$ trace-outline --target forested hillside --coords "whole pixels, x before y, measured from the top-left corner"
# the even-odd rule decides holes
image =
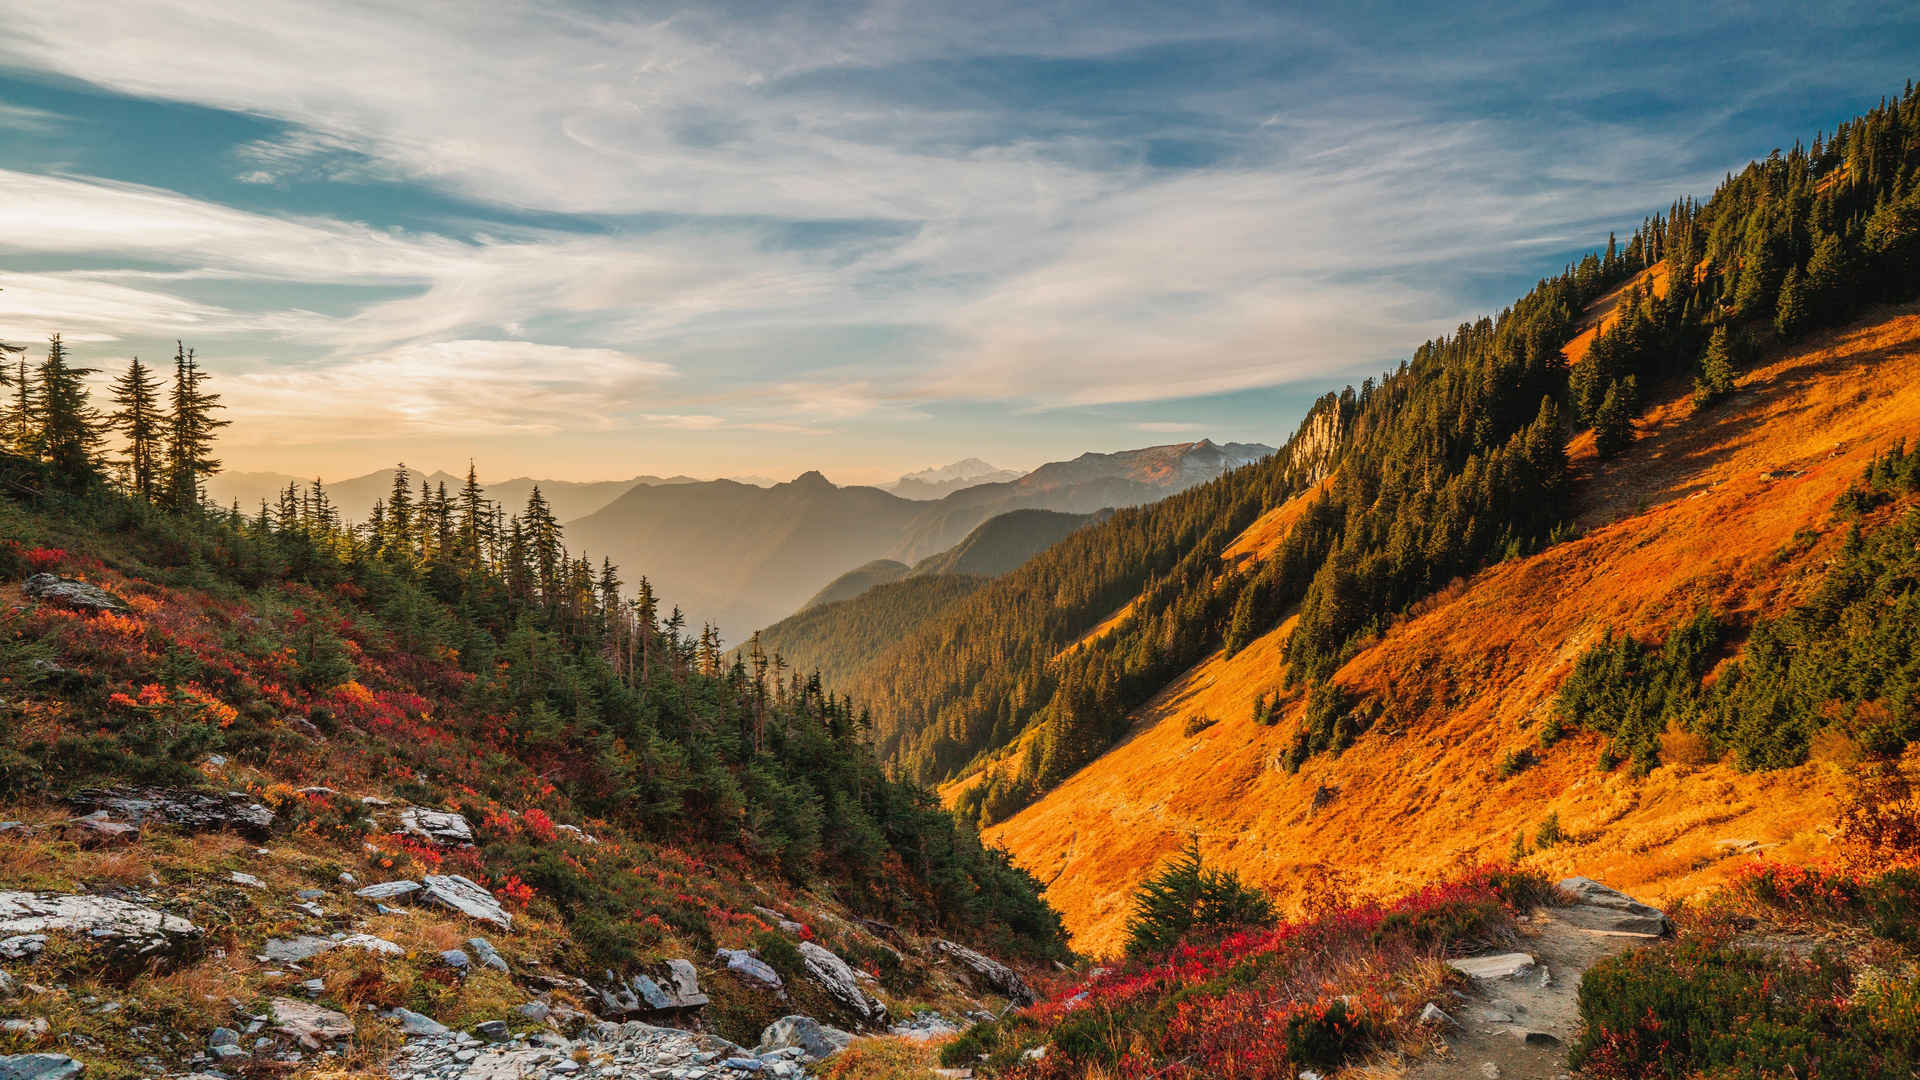
[[[1032,728],[1022,760],[968,798],[990,818],[1003,816],[1101,752],[1125,727],[1128,712],[1217,646],[1232,652],[1297,610],[1299,622],[1285,649],[1290,679],[1319,688],[1359,642],[1448,581],[1571,534],[1568,440],[1590,437],[1603,459],[1629,446],[1647,387],[1676,379],[1689,384],[1703,407],[1725,396],[1756,350],[1842,319],[1862,304],[1911,296],[1920,284],[1920,193],[1909,179],[1920,156],[1920,98],[1910,92],[1814,141],[1746,167],[1703,203],[1685,199],[1538,286],[1508,309],[1420,347],[1398,370],[1321,400],[1281,455],[1159,504],[1115,515],[943,613],[857,675],[851,687],[874,703],[882,750],[926,778],[946,777]],[[1224,569],[1219,556],[1247,524],[1325,476],[1332,478],[1270,557],[1244,571]],[[1333,747],[1370,721],[1323,690],[1306,751]],[[1591,302],[1632,279],[1618,316],[1592,335],[1578,364],[1562,355]],[[1091,627],[1131,601],[1130,613],[1097,641],[1058,655]]]
[[[204,369],[183,349],[169,390],[136,362],[115,385],[110,414],[92,406],[81,368],[58,335],[38,363],[13,369],[23,410],[7,419],[0,473],[0,791],[12,877],[9,901],[84,909],[72,882],[104,879],[118,902],[159,904],[187,937],[154,954],[125,1013],[88,1022],[86,1039],[62,1044],[101,1063],[199,1051],[228,1006],[292,992],[359,1010],[364,999],[476,1024],[534,993],[617,1017],[622,986],[678,956],[722,979],[709,1021],[748,1043],[796,998],[746,986],[713,965],[716,945],[761,950],[796,980],[803,976],[792,937],[825,934],[847,955],[883,957],[895,994],[947,994],[929,960],[901,954],[906,932],[964,937],[1010,958],[1064,956],[1058,917],[1037,898],[1037,884],[954,820],[926,789],[890,778],[868,748],[861,708],[810,679],[723,657],[715,633],[691,631],[678,609],[664,612],[648,581],[571,551],[539,492],[517,513],[495,506],[471,475],[457,493],[418,500],[403,473],[373,521],[346,527],[318,484],[249,515],[201,502],[224,415]],[[108,975],[99,955],[63,942],[44,959],[29,1011],[63,1018]],[[502,950],[546,982],[445,976],[462,915],[495,921]],[[374,968],[330,968],[299,991],[307,972],[244,958],[344,937],[377,951]],[[867,993],[820,996],[790,983],[807,1008],[851,1026],[884,1026],[885,1012]],[[444,922],[402,911],[412,875],[461,905]],[[174,969],[211,937],[220,955],[189,977],[209,994],[170,995]],[[368,1012],[362,1047],[391,1043],[392,1017]],[[318,903],[281,915],[267,897],[298,889]],[[379,904],[351,893],[356,877],[390,886]],[[141,1027],[178,1034],[143,1048]],[[545,1013],[510,1021],[543,1032]],[[283,1065],[301,1055],[268,1038]],[[234,829],[266,847],[232,845]],[[6,1034],[32,1046],[44,1031]]]

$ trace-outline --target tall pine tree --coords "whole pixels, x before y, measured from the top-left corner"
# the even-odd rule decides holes
[[[56,482],[72,490],[83,488],[99,479],[97,452],[102,441],[100,416],[91,405],[85,379],[95,370],[71,366],[61,338],[57,333],[50,339],[47,357],[38,371],[37,410],[38,427],[34,449],[52,468]]]
[[[219,395],[207,392],[202,385],[206,375],[199,369],[194,352],[177,342],[168,431],[166,496],[170,505],[179,510],[192,509],[200,504],[204,479],[220,470],[222,463],[211,455],[217,431],[231,423],[215,414],[224,409]]]
[[[111,390],[116,407],[109,420],[125,442],[123,463],[127,490],[138,499],[150,503],[157,498],[162,477],[162,443],[168,418],[159,410],[160,383],[135,356],[125,373],[113,382]]]

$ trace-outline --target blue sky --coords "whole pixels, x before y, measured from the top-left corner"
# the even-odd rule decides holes
[[[1279,443],[1318,393],[1394,365],[1422,340],[1505,303],[1573,255],[1775,147],[1813,135],[1904,86],[1920,48],[1920,13],[1900,5],[1522,5],[1476,12],[1381,4],[1329,5],[923,2],[662,5],[619,3],[28,2],[0,0],[0,338],[18,342],[59,330],[101,368],[168,355],[176,337],[199,349],[235,410],[224,453],[231,467],[342,477],[394,462],[452,468],[477,455],[486,473],[609,479],[643,472],[788,476],[815,466],[840,481],[874,481],[973,454],[1005,466],[1198,436]]]

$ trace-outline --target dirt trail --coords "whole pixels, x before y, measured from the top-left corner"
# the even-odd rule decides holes
[[[1666,926],[1663,914],[1588,879],[1575,878],[1561,884],[1582,901],[1574,906],[1542,909],[1524,923],[1518,952],[1455,962],[1474,976],[1472,990],[1444,1009],[1455,1024],[1446,1031],[1446,1050],[1408,1070],[1409,1080],[1565,1080],[1570,1074],[1566,1055],[1580,1032],[1576,996],[1586,969],[1607,956],[1656,940]]]

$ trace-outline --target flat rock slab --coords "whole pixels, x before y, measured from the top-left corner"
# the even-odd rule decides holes
[[[423,901],[448,908],[470,918],[497,926],[503,930],[511,930],[512,918],[489,891],[462,875],[430,875],[422,879],[422,889],[419,895]]]
[[[398,880],[370,885],[356,890],[354,895],[361,898],[380,901],[405,897],[419,891],[422,887],[420,883],[408,880]]]
[[[1576,905],[1557,913],[1575,926],[1596,931],[1641,936],[1660,936],[1670,929],[1669,921],[1662,911],[1589,878],[1577,876],[1565,879],[1558,883],[1558,888],[1576,898]]]
[[[331,1041],[351,1036],[354,1030],[351,1021],[345,1014],[317,1005],[288,998],[280,997],[271,1000],[270,1011],[275,1030],[294,1039],[307,1048],[316,1049]]]
[[[67,1080],[80,1076],[84,1068],[81,1062],[62,1054],[52,1053],[33,1053],[0,1056],[0,1080]]]
[[[1525,953],[1509,953],[1488,956],[1452,959],[1446,961],[1448,966],[1473,978],[1487,980],[1512,979],[1522,978],[1533,972],[1537,963],[1533,955]]]
[[[188,920],[131,902],[104,897],[12,891],[0,893],[0,939],[60,932],[93,942],[118,960],[145,960],[176,956],[198,945],[203,932]]]
[[[750,984],[777,992],[784,992],[783,980],[777,971],[749,950],[718,949],[714,960],[724,964],[731,973]]]

